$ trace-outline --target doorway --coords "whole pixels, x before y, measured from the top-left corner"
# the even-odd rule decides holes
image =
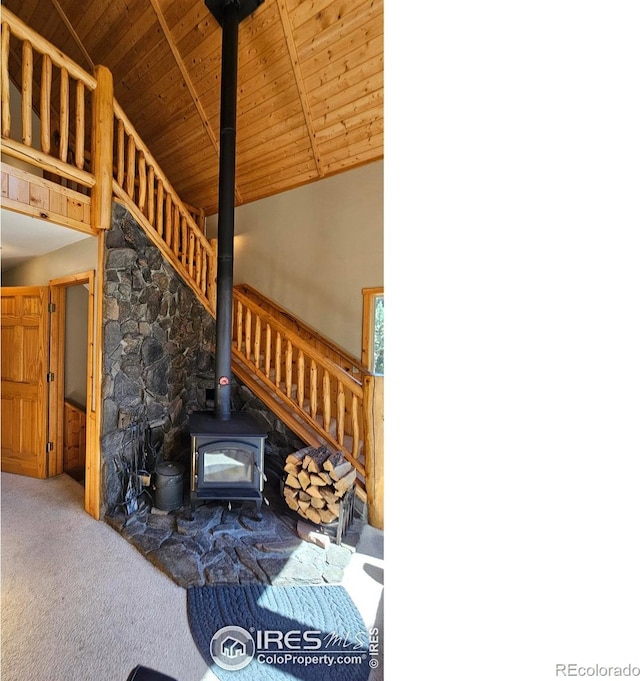
[[[86,458],[86,416],[87,394],[87,362],[88,340],[86,331],[88,327],[88,303],[89,297],[88,284],[79,283],[65,287],[65,332],[64,355],[64,394],[63,471],[80,483],[84,485]]]
[[[50,436],[57,454],[57,471],[66,473],[84,486],[86,477],[87,404],[92,398],[92,390],[94,369],[93,342],[93,298],[94,272],[90,271],[53,280],[50,285],[54,313],[52,317],[50,345],[51,353],[51,370],[57,378],[50,395]]]

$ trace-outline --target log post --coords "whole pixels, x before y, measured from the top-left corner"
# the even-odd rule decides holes
[[[114,117],[113,78],[111,73],[105,66],[97,66],[95,70],[95,76],[97,83],[93,96],[92,115],[93,119],[92,134],[92,146],[93,172],[96,182],[92,189],[91,202],[91,227],[97,230],[110,228],[111,220],[112,187],[113,165],[113,137]]]
[[[363,404],[364,420],[365,479],[366,483],[368,520],[369,524],[380,530],[384,530],[384,439],[383,403],[384,395],[384,377],[372,375],[365,376],[363,388],[364,392]]]

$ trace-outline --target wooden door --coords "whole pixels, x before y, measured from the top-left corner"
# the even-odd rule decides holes
[[[49,369],[49,287],[1,287],[0,291],[1,369],[1,467],[2,471],[40,478],[47,478],[48,408],[48,392],[47,373]]]

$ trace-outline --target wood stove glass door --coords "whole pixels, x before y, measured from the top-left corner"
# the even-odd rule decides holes
[[[200,447],[201,473],[200,483],[205,486],[232,485],[254,485],[254,471],[256,464],[256,449],[253,445],[237,442],[214,442]]]

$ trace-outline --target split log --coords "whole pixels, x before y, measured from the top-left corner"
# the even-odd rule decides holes
[[[285,486],[293,487],[298,489],[302,487],[301,483],[298,480],[297,476],[292,475],[294,474],[289,474],[285,482]]]
[[[355,482],[357,473],[355,469],[353,469],[346,475],[334,483],[334,488],[338,494],[338,496],[342,496]]]
[[[339,480],[351,472],[352,466],[341,451],[339,451],[330,456],[323,464],[323,470],[330,475],[331,479],[335,481]]]
[[[331,453],[326,446],[323,445],[306,453],[303,459],[303,467],[311,473],[319,473],[322,469],[323,464],[329,457]]]
[[[325,486],[329,483],[324,478],[319,475],[315,473],[312,473],[309,475],[310,483],[316,486]]]
[[[286,456],[284,467],[286,477],[284,485],[284,498],[288,506],[304,518],[316,524],[330,524],[340,517],[341,500],[356,482],[356,470],[340,451],[332,452],[324,445],[318,448],[308,447]]]
[[[314,508],[310,507],[304,511],[304,516],[312,522],[316,524],[321,524],[322,518],[319,511]]]
[[[306,490],[309,486],[311,482],[309,474],[304,470],[300,470],[297,476],[297,479],[301,487]]]
[[[285,460],[285,464],[302,464],[304,457],[315,449],[314,447],[310,446],[288,455]]]
[[[345,457],[341,451],[337,451],[330,455],[327,459],[323,464],[323,469],[326,471],[331,472],[336,466],[345,461]]]

